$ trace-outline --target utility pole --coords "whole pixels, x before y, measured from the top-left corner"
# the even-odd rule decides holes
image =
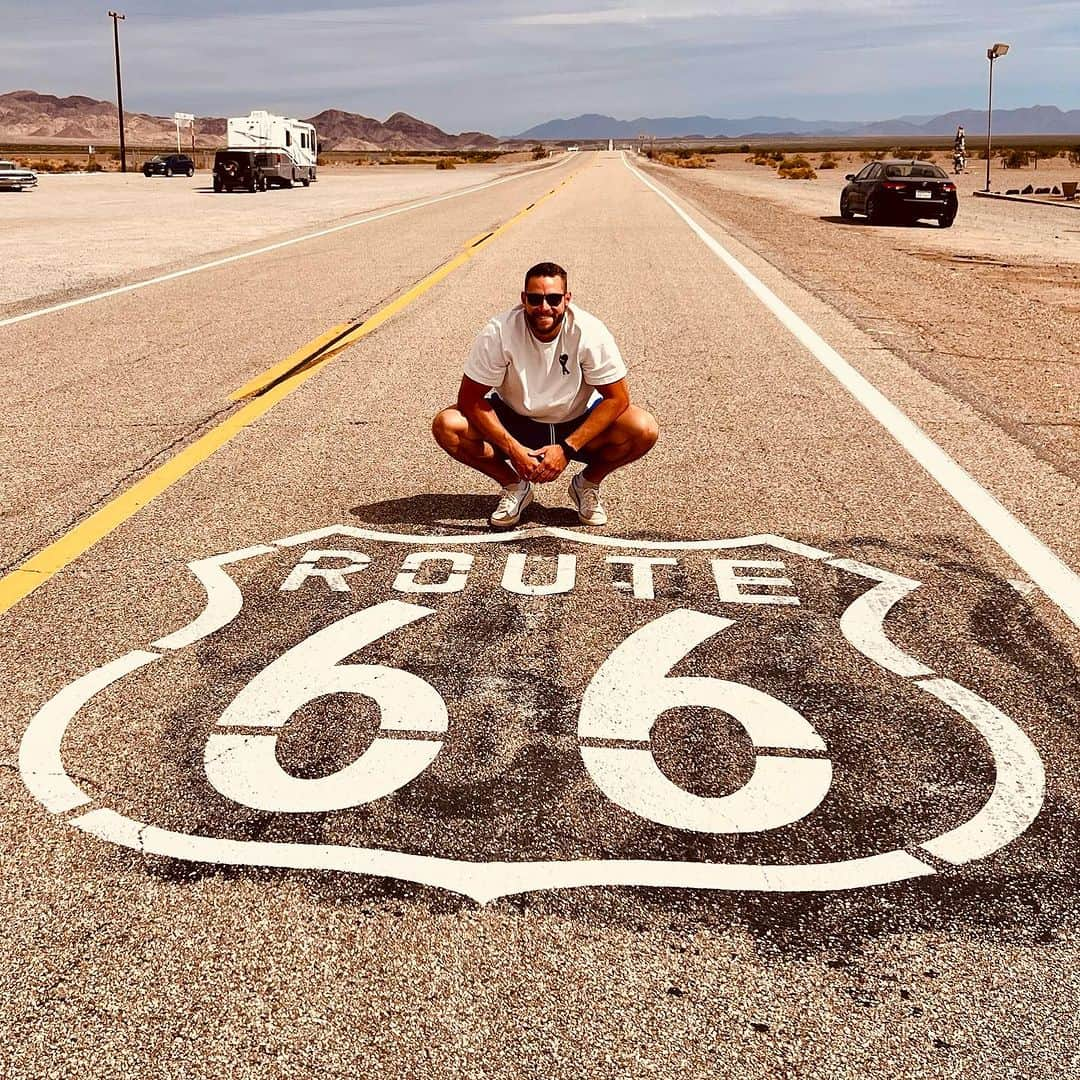
[[[118,106],[120,153],[120,169],[122,173],[126,172],[126,154],[122,92],[120,54],[118,36],[118,20],[123,20],[127,17],[119,12],[110,10],[107,14],[114,21],[114,47],[116,74]]]

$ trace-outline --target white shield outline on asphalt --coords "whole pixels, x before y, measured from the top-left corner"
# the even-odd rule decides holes
[[[19,769],[26,788],[51,814],[65,815],[81,808],[67,823],[93,836],[146,854],[223,865],[329,870],[392,878],[448,889],[483,903],[499,897],[537,890],[618,885],[747,891],[809,892],[854,889],[936,874],[935,861],[957,866],[989,856],[1022,835],[1041,811],[1045,786],[1044,767],[1035,746],[1015,722],[978,695],[949,679],[933,678],[934,671],[899,648],[885,633],[884,622],[890,610],[921,583],[769,533],[714,541],[652,542],[603,536],[550,527],[463,536],[396,534],[344,525],[336,525],[195,561],[188,566],[207,592],[206,608],[189,624],[80,677],[56,694],[31,720],[20,744]],[[188,647],[229,624],[242,610],[243,596],[225,566],[336,536],[421,546],[472,545],[554,537],[564,541],[624,549],[665,551],[716,550],[769,547],[817,561],[876,583],[847,607],[840,618],[841,633],[856,650],[880,668],[911,681],[970,723],[986,742],[995,764],[995,783],[989,798],[971,818],[945,833],[912,847],[855,859],[827,863],[762,865],[650,860],[598,860],[478,862],[357,847],[223,839],[166,830],[124,816],[109,808],[83,809],[92,801],[64,769],[60,745],[70,722],[95,695],[132,672],[161,659],[163,653]]]

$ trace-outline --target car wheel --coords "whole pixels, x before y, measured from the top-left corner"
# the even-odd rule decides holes
[[[189,178],[193,177],[194,173],[194,167],[189,167],[187,171],[187,175]]]
[[[948,228],[953,225],[955,218],[955,214],[943,214],[938,219],[939,228]]]
[[[269,182],[266,177],[262,177],[260,181],[260,191],[266,192],[269,188]]]
[[[165,173],[165,177],[173,177],[173,172],[171,166],[166,166]]]
[[[846,194],[842,194],[840,200],[839,212],[841,217],[846,220],[851,220],[854,216],[853,211],[851,211]]]
[[[219,177],[215,176],[213,179],[213,188],[214,192],[220,193],[222,190],[222,183]]]
[[[866,217],[868,224],[877,225],[881,223],[883,218],[882,212],[879,204],[874,195],[870,195],[867,199],[866,206]]]
[[[306,178],[301,181],[304,188],[305,187],[306,188],[310,186],[310,179]]]

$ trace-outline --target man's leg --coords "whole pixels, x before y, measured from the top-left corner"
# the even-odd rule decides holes
[[[583,473],[583,478],[591,484],[598,484],[612,472],[642,457],[652,449],[658,439],[658,424],[650,412],[631,405],[610,427],[581,449],[589,459],[589,463]]]
[[[518,475],[502,457],[469,423],[466,417],[454,406],[443,410],[433,419],[432,430],[435,440],[451,457],[490,478],[503,487],[515,485],[520,481]]]

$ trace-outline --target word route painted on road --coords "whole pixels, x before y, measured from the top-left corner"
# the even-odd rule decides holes
[[[156,855],[219,864],[326,869],[391,877],[449,889],[482,901],[521,891],[592,885],[636,885],[785,892],[855,888],[928,876],[993,854],[1023,834],[1042,808],[1044,777],[1040,755],[1018,725],[989,701],[900,647],[885,629],[902,619],[919,581],[777,535],[659,543],[553,529],[461,536],[398,535],[348,526],[332,526],[190,563],[207,597],[193,621],[80,677],[41,708],[23,738],[19,766],[26,786],[47,809],[101,839]],[[80,760],[81,734],[106,717],[112,739],[146,751],[89,766]],[[122,807],[97,798],[74,778],[96,770],[94,790],[123,793]]]

